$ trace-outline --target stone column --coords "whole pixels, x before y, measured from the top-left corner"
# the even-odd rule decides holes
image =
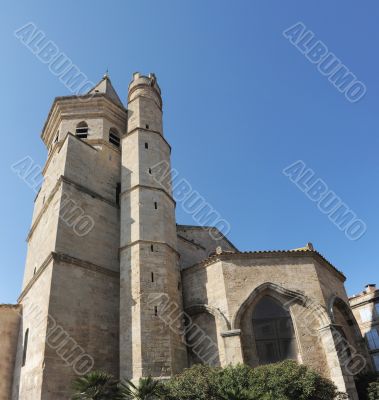
[[[338,353],[338,349],[340,345],[341,340],[338,339],[338,333],[336,336],[336,329],[333,324],[331,324],[324,327],[319,330],[320,338],[324,348],[330,374],[330,378],[337,387],[340,392],[346,392],[351,400],[359,400],[353,376],[347,373]]]
[[[243,356],[241,342],[241,332],[240,328],[235,330],[231,330],[222,332],[221,335],[224,341],[225,354],[225,358],[226,366],[230,364],[235,365],[239,363],[243,363]]]

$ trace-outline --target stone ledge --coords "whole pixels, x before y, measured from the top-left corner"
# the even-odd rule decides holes
[[[241,330],[239,329],[236,329],[232,330],[221,332],[221,336],[225,338],[226,337],[240,336],[241,334]]]

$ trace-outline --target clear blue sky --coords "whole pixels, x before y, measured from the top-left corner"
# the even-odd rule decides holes
[[[232,225],[230,239],[242,250],[285,249],[303,246],[309,241],[347,276],[348,294],[360,291],[366,283],[378,282],[378,177],[379,69],[376,44],[379,40],[379,6],[377,1],[319,1],[315,2],[271,0],[112,1],[74,0],[62,2],[18,0],[3,2],[0,20],[0,48],[1,52],[0,95],[2,139],[1,178],[0,302],[15,302],[20,291],[26,252],[26,236],[30,226],[35,193],[9,169],[14,162],[28,155],[42,166],[46,158],[46,151],[40,139],[41,130],[54,97],[71,94],[29,50],[12,35],[15,30],[31,20],[94,81],[99,81],[107,67],[120,96],[125,102],[129,80],[134,71],[155,72],[164,93],[165,133],[173,148],[172,164]],[[281,171],[300,158],[368,224],[367,232],[359,241],[349,241]],[[356,104],[349,103],[283,35],[282,31],[301,20],[367,87],[367,95]],[[192,217],[183,213],[179,205],[176,217],[180,223],[193,224]]]

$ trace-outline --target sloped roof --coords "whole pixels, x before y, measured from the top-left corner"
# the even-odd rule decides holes
[[[108,74],[105,74],[98,84],[89,91],[88,94],[101,93],[106,94],[113,102],[122,107],[124,107],[122,102],[113,86],[109,77]]]
[[[321,254],[317,251],[306,246],[306,247],[297,249],[289,250],[272,250],[250,251],[238,251],[234,252],[230,251],[223,251],[218,254],[211,255],[211,256],[200,262],[187,268],[193,267],[197,265],[203,265],[205,266],[213,263],[221,258],[236,257],[265,256],[285,255],[294,256],[308,255],[315,258],[317,260],[322,262],[327,265],[337,273],[343,280],[347,280],[346,279],[345,275],[330,262]]]

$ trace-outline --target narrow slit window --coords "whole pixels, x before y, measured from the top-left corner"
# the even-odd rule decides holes
[[[149,146],[147,142],[145,142],[145,149],[148,149],[149,147]]]
[[[154,208],[157,209],[158,209],[158,205],[157,202],[154,202]]]
[[[154,315],[157,316],[158,316],[158,308],[156,305],[154,308]]]
[[[152,174],[152,169],[150,167],[148,170],[149,174]]]
[[[54,141],[54,143],[57,143],[59,139],[59,130],[56,134]]]
[[[154,282],[154,272],[151,272],[151,282]]]
[[[116,146],[116,147],[120,147],[120,137],[118,132],[115,128],[111,128],[109,132],[109,142]]]
[[[28,346],[29,330],[28,328],[25,332],[23,346],[23,353],[22,362],[22,366],[25,366],[26,362],[27,350]]]
[[[83,121],[79,123],[76,128],[75,134],[78,138],[82,139],[87,138],[88,134],[88,126],[86,122]]]
[[[152,244],[151,246],[151,252],[155,251],[154,250],[154,246]]]
[[[116,190],[116,204],[119,205],[120,203],[121,186],[121,183],[117,183]]]

